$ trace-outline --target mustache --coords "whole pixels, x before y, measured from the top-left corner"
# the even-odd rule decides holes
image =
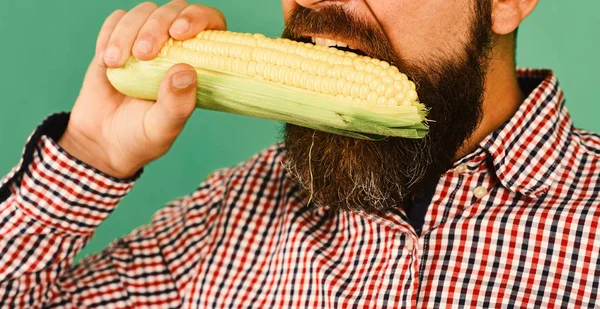
[[[360,17],[349,13],[341,6],[332,5],[316,10],[300,6],[293,10],[290,18],[285,26],[282,37],[297,41],[301,41],[306,40],[306,34],[310,34],[328,36],[333,36],[341,40],[345,39],[354,41],[360,44],[360,50],[370,57],[385,61],[400,68],[402,64],[393,52],[392,44],[383,31],[375,25]]]

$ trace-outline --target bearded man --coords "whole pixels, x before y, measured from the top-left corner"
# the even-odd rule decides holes
[[[285,23],[284,38],[324,45],[351,46],[356,52],[393,63],[415,83],[420,100],[430,108],[430,132],[423,140],[390,138],[380,141],[360,140],[286,124],[284,140],[236,166],[214,172],[192,194],[171,203],[154,215],[152,223],[111,244],[108,248],[73,265],[72,260],[141,175],[144,166],[167,152],[194,109],[197,77],[193,68],[182,63],[172,67],[163,80],[156,103],[120,95],[106,80],[106,68],[121,67],[131,54],[141,60],[152,60],[169,37],[185,41],[205,29],[226,29],[225,18],[217,9],[178,0],[160,7],[148,1],[127,12],[118,9],[107,18],[98,37],[96,52],[72,112],[52,115],[34,132],[26,146],[21,162],[2,180],[0,190],[0,305],[13,308],[133,308],[386,308],[495,307],[592,308],[600,306],[598,288],[600,281],[600,135],[573,128],[556,76],[549,70],[515,69],[515,40],[518,26],[536,7],[538,0],[282,0]]]

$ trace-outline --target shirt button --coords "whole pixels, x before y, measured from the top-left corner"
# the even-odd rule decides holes
[[[467,167],[465,163],[461,164],[455,168],[455,174],[462,174],[466,172],[467,171]]]
[[[413,242],[411,238],[407,238],[405,242],[405,247],[408,251],[412,251],[413,249]]]
[[[486,195],[488,193],[486,188],[482,186],[477,186],[473,192],[475,197],[479,199],[480,199]]]

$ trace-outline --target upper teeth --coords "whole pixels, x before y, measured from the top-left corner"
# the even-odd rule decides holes
[[[348,47],[351,49],[357,49],[350,46],[346,43],[333,40],[326,39],[317,37],[311,37],[312,42],[317,45],[326,46],[330,47],[333,46],[344,47]]]

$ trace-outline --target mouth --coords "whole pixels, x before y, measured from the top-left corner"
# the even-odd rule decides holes
[[[349,42],[344,40],[337,40],[330,38],[326,38],[318,36],[307,35],[300,37],[297,41],[305,43],[309,43],[320,46],[332,47],[342,51],[352,52],[359,55],[363,56],[367,56],[369,55],[359,48],[356,43]]]

